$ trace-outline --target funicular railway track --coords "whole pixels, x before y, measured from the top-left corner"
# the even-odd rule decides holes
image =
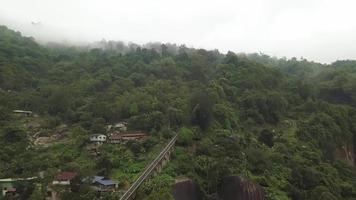
[[[178,134],[177,133],[163,149],[157,157],[150,163],[136,180],[130,187],[123,195],[120,199],[121,200],[126,200],[133,199],[135,194],[138,189],[142,184],[145,181],[153,174],[155,170],[160,169],[162,168],[162,164],[163,166],[166,158],[167,160],[169,156],[172,149],[173,148],[178,136]]]

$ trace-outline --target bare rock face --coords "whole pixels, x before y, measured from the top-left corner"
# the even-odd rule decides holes
[[[218,192],[219,196],[222,200],[265,200],[265,194],[264,190],[260,185],[256,184],[244,179],[237,176],[231,176],[224,178]]]
[[[197,183],[189,179],[175,183],[172,187],[172,193],[175,200],[201,200],[202,198],[201,190],[200,189]]]
[[[355,148],[353,144],[351,143],[347,144],[346,144],[341,147],[335,149],[334,154],[334,159],[341,160],[345,161],[348,165],[353,166],[355,166],[355,154],[354,150]]]

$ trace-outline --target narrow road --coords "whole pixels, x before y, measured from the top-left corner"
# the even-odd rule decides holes
[[[144,181],[148,179],[154,170],[162,160],[166,154],[167,153],[172,149],[177,139],[178,135],[179,134],[176,134],[165,147],[155,159],[150,163],[136,180],[124,194],[120,199],[121,200],[127,200],[131,199],[131,198]]]

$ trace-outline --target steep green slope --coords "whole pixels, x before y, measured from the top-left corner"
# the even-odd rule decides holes
[[[0,131],[1,159],[0,176],[20,176],[37,174],[38,169],[52,171],[59,168],[77,170],[84,174],[94,174],[104,170],[106,174],[128,179],[142,167],[142,158],[156,145],[163,142],[175,131],[180,132],[180,137],[172,160],[161,175],[143,187],[141,196],[145,199],[165,199],[170,191],[170,183],[177,177],[188,177],[198,182],[206,199],[215,199],[223,177],[233,175],[243,176],[263,186],[267,194],[267,199],[356,199],[356,173],[353,165],[356,129],[355,90],[355,66],[353,62],[337,63],[329,66],[303,61],[273,61],[256,57],[240,56],[230,52],[225,55],[215,51],[180,48],[177,54],[161,51],[139,47],[124,54],[108,50],[94,49],[80,52],[74,48],[61,48],[53,49],[36,44],[32,39],[24,37],[2,26],[0,32]],[[47,120],[49,130],[64,122],[71,127],[72,136],[68,138],[67,144],[52,147],[44,151],[35,151],[27,144],[28,130],[19,128],[17,119],[10,115],[12,109],[32,110]],[[148,131],[153,139],[143,144],[135,144],[119,147],[108,146],[94,164],[88,162],[85,146],[89,134],[104,131],[104,124],[128,120],[130,129]],[[82,199],[84,191],[78,191],[68,195]],[[54,162],[40,162],[45,158]],[[343,154],[345,149],[352,157]],[[118,158],[115,153],[122,155]]]
[[[37,79],[39,76],[44,77],[49,66],[50,68],[51,61],[48,50],[42,47],[35,42],[33,38],[22,37],[21,33],[13,31],[8,29],[4,26],[0,26],[0,84],[2,89],[7,90],[21,90],[25,88],[36,87],[38,83]]]

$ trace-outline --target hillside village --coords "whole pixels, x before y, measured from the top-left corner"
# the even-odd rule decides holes
[[[95,191],[98,198],[104,194],[113,192],[120,193],[119,189],[119,180],[112,180],[108,177],[96,175],[85,177],[79,176],[79,172],[75,171],[63,171],[59,170],[59,171],[48,177],[47,172],[43,171],[38,172],[38,176],[22,178],[6,178],[0,179],[1,196],[7,198],[15,198],[24,193],[26,189],[26,185],[31,184],[39,188],[46,188],[46,200],[60,200],[60,194],[64,192],[70,192],[73,188],[73,184],[77,184],[78,188],[82,184],[88,185]],[[66,143],[71,135],[70,128],[66,124],[62,124],[54,128],[49,130],[43,127],[43,120],[40,115],[35,114],[31,111],[17,110],[13,110],[13,116],[18,120],[23,122],[23,127],[27,130],[28,136],[33,148],[45,149],[60,142]],[[125,144],[130,141],[143,141],[149,138],[149,134],[141,131],[129,131],[127,122],[126,121],[106,125],[104,134],[91,134],[85,139],[86,149],[94,160],[100,153],[100,150],[103,146],[108,144],[119,145]],[[47,185],[43,185],[42,180],[54,177]]]
[[[222,53],[217,50],[196,49],[181,45],[159,43],[150,48],[146,46],[102,41],[104,48],[86,48],[75,46],[38,44],[32,37],[25,37],[19,32],[0,25],[0,199],[39,200],[48,199],[91,200],[95,199],[116,200],[132,190],[137,200],[234,200],[238,198],[261,200],[354,200],[356,196],[356,172],[355,168],[356,140],[356,60],[342,60],[324,64],[296,58],[275,58],[264,54]],[[119,50],[125,47],[125,52]]]

